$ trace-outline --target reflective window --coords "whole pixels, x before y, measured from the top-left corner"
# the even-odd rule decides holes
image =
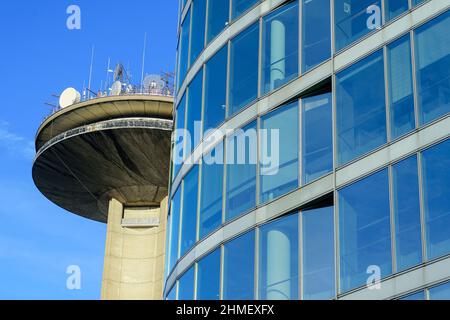
[[[228,23],[229,15],[229,0],[209,0],[208,3],[207,13],[208,17],[207,26],[207,41],[208,43],[220,33],[225,27]]]
[[[235,38],[231,40],[230,51],[230,85],[229,108],[229,115],[232,115],[257,98],[258,90],[258,57],[259,35],[259,24],[255,23],[250,27],[242,32]]]
[[[360,286],[366,285],[368,278],[376,272],[380,272],[382,278],[392,273],[391,252],[390,219],[388,174],[386,169],[338,191],[339,207],[340,273],[340,291],[344,292]]]
[[[336,79],[336,101],[337,123],[338,145],[338,163],[343,164],[386,143],[387,138],[386,133],[386,118],[383,52],[379,51],[337,74]]]
[[[205,34],[206,12],[206,0],[194,0],[192,8],[192,26],[191,37],[190,60],[191,66],[197,58],[201,51],[203,50],[205,41]]]
[[[190,171],[184,178],[183,183],[183,202],[181,232],[180,255],[181,256],[192,247],[195,242],[196,238],[197,205],[198,185],[198,165],[195,165]]]
[[[226,151],[227,155],[226,160],[227,165],[226,198],[226,221],[233,218],[255,206],[256,198],[256,186],[257,138],[256,123],[254,122],[242,129],[238,129],[237,132],[227,139],[227,144]]]
[[[168,269],[171,270],[175,265],[177,261],[178,257],[178,248],[179,238],[180,222],[181,188],[178,188],[173,198],[172,199],[170,211],[171,219],[170,243],[169,252],[168,251],[169,256],[169,264]]]
[[[450,282],[449,282],[429,289],[429,299],[432,300],[450,300]]]
[[[260,151],[260,202],[263,203],[276,198],[298,187],[298,123],[299,119],[298,104],[299,103],[295,102],[288,105],[283,106],[261,118],[260,143],[261,146]]]
[[[166,297],[166,300],[176,300],[176,285],[174,285],[174,286],[169,292]]]
[[[438,17],[416,30],[415,35],[415,44],[416,70],[418,97],[421,124],[425,124],[449,112],[450,110],[450,67],[450,38],[447,31],[450,30],[450,11]]]
[[[189,65],[188,55],[189,53],[189,43],[190,21],[190,9],[185,17],[183,22],[181,26],[181,33],[180,35],[181,41],[180,43],[181,47],[179,50],[179,64],[178,84],[177,88],[179,89],[184,79],[188,69]]]
[[[173,165],[173,174],[172,179],[174,179],[178,173],[182,165],[182,161],[184,158],[184,138],[185,119],[186,101],[184,94],[177,107],[175,122],[175,129],[174,153],[172,157]]]
[[[263,18],[263,35],[262,64],[263,68],[262,77],[262,92],[266,93],[279,87],[298,76],[298,16],[299,12],[298,5],[298,0],[284,6]]]
[[[298,252],[299,247],[298,242],[299,234],[298,230],[299,220],[297,213],[282,217],[260,227],[259,244],[259,293],[258,298],[262,300],[293,300],[298,299]]]
[[[427,0],[412,0],[413,5],[417,5]]]
[[[403,13],[407,11],[409,6],[408,5],[408,0],[383,0],[385,1],[384,6],[385,4],[385,13],[386,21],[393,19]]]
[[[448,140],[423,152],[423,176],[424,204],[426,229],[427,247],[427,258],[431,260],[440,256],[450,253],[450,182],[450,140]]]
[[[223,174],[223,143],[221,143],[209,153],[203,157],[201,176],[201,194],[200,219],[199,223],[200,225],[199,238],[201,239],[221,225],[222,219],[222,208]]]
[[[358,39],[362,37],[381,25],[382,21],[381,8],[381,0],[334,0],[335,22],[335,41],[336,51],[340,50]]]
[[[221,50],[216,53],[206,64],[205,94],[204,115],[204,120],[203,124],[204,128],[204,132],[209,129],[217,128],[220,123],[224,121],[226,108],[226,93],[227,71],[227,57],[228,51],[226,45]]]
[[[246,12],[248,10],[254,5],[260,1],[258,0],[232,0],[232,19],[234,19],[238,17],[242,14]]]
[[[305,72],[324,61],[330,58],[331,54],[331,41],[330,0],[302,0],[303,4],[302,11],[302,36],[303,40],[302,57],[302,71]]]
[[[186,155],[190,154],[194,149],[200,141],[201,137],[201,119],[202,97],[202,90],[203,73],[202,68],[196,75],[189,85],[188,90],[188,104],[186,115],[186,125],[187,133],[191,136],[186,138]]]
[[[412,64],[409,34],[387,46],[389,92],[391,135],[393,140],[404,134],[414,129],[415,126],[414,102],[412,72]]]
[[[178,300],[193,300],[194,298],[194,267],[191,267],[187,272],[183,274],[178,283]]]
[[[216,250],[200,260],[197,265],[197,289],[196,300],[218,300],[220,297],[220,259],[221,253],[220,249],[216,249]]]
[[[418,264],[422,262],[421,228],[419,195],[418,176],[417,157],[415,155],[393,166],[393,183],[396,244],[397,271],[401,271]]]
[[[334,242],[334,213],[333,206],[332,206],[303,211],[302,214],[302,230],[303,244],[302,248],[303,252],[302,278],[301,282],[303,289],[303,299],[310,300],[331,299],[336,295],[335,290],[335,283]]]
[[[332,126],[332,96],[330,92],[323,94],[301,99],[302,107],[302,182],[305,184],[333,170],[333,149]]]
[[[406,296],[399,299],[400,300],[426,300],[425,297],[425,292],[423,291],[419,291],[419,292],[409,295]]]
[[[250,300],[254,299],[254,260],[255,254],[254,250],[255,242],[255,233],[252,231],[241,236],[229,242],[224,245],[224,266],[223,299],[246,300]]]

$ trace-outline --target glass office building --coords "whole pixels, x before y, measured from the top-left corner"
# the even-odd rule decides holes
[[[172,158],[183,159],[172,166],[164,297],[173,299],[450,299],[450,127],[450,0],[299,0],[295,1],[217,0],[181,0],[177,62],[176,129],[173,138]],[[257,159],[236,164],[233,142],[243,136],[243,159]],[[266,167],[264,145],[279,156],[276,169]]]

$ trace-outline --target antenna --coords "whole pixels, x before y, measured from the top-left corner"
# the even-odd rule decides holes
[[[115,81],[111,87],[111,95],[120,95],[120,94],[122,91],[122,85],[121,81],[117,80],[118,81]]]
[[[144,45],[143,50],[142,63],[141,80],[141,85],[142,85],[144,81],[144,77],[145,61],[146,50],[147,40],[147,32],[145,32],[144,37]]]
[[[93,65],[94,53],[95,47],[93,46],[92,45],[91,58],[90,70],[89,74],[88,89],[89,91],[87,95],[88,99],[90,98],[91,87],[92,73]]]
[[[75,89],[71,87],[69,87],[62,92],[59,99],[59,107],[64,108],[74,104],[80,102],[81,98],[81,96],[79,92]]]

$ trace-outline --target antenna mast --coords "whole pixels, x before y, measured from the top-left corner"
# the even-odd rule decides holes
[[[90,69],[89,76],[88,87],[88,91],[87,96],[89,100],[90,98],[91,87],[92,73],[93,66],[94,52],[95,48],[96,47],[92,46],[91,57]]]
[[[141,81],[141,94],[143,90],[143,88],[142,87],[144,79],[144,75],[145,61],[146,50],[147,38],[147,32],[145,32],[144,37],[144,44],[142,60],[142,64]]]

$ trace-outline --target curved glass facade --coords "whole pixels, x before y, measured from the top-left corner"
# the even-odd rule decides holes
[[[165,297],[177,299],[338,299],[364,293],[372,285],[387,283],[396,277],[413,276],[415,270],[446,259],[450,252],[450,203],[447,198],[450,172],[450,133],[444,123],[449,116],[450,42],[444,34],[450,26],[450,12],[443,5],[439,11],[435,0],[421,2],[380,0],[308,0],[287,1],[273,8],[267,3],[254,10],[262,1],[191,0],[186,3],[181,19],[178,63],[179,81],[175,119],[177,129],[188,128],[184,133],[174,135],[172,188],[169,220]],[[431,298],[434,284],[424,291],[410,289],[393,293],[384,298]],[[190,36],[182,32],[189,15],[203,18],[192,23]],[[407,28],[402,21],[417,13],[421,21]],[[375,46],[370,43],[388,28],[390,36]],[[190,50],[186,56],[181,47],[190,40]]]

